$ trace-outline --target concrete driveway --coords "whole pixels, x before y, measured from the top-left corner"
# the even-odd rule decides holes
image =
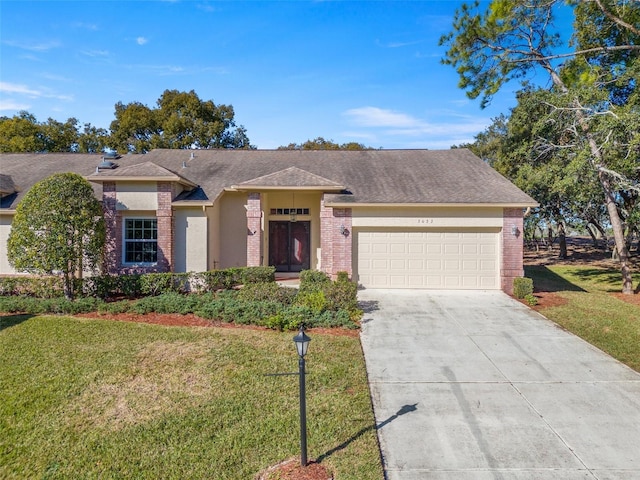
[[[640,375],[501,292],[467,291],[363,290],[358,293],[366,308],[361,335],[387,480],[482,480],[495,479],[540,480],[563,479],[640,480]]]

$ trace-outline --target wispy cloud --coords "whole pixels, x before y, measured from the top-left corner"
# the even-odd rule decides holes
[[[401,112],[369,106],[345,110],[344,115],[352,125],[366,129],[372,129],[358,134],[363,138],[371,134],[380,140],[385,136],[385,144],[394,143],[393,138],[403,137],[402,144],[407,145],[407,139],[415,139],[410,141],[418,148],[447,148],[451,145],[472,142],[474,137],[491,123],[490,118],[463,115],[452,113],[448,115],[440,115],[441,121],[435,123]],[[357,132],[350,132],[353,137]]]
[[[98,25],[91,23],[81,22],[77,22],[72,24],[72,27],[79,29],[82,29],[92,31],[98,31],[99,29]]]
[[[381,47],[388,48],[399,48],[416,45],[423,43],[423,41],[408,41],[404,42],[398,41],[393,41],[387,42],[385,43],[379,40],[376,40],[376,44]]]
[[[36,43],[35,42],[31,43],[22,42],[7,40],[3,41],[3,43],[9,46],[25,50],[35,52],[45,52],[61,46],[60,42],[56,41],[52,41]]]
[[[30,98],[53,98],[53,99],[69,101],[73,100],[73,95],[60,94],[51,92],[44,89],[35,89],[23,84],[18,84],[6,82],[0,82],[0,93],[12,95],[21,95]]]
[[[142,36],[140,36],[136,38],[136,43],[139,45],[144,45],[148,43],[148,39]]]
[[[417,119],[410,116],[410,115],[376,107],[368,106],[348,110],[343,114],[351,119],[353,123],[360,126],[371,127],[414,127],[422,123]]]
[[[40,97],[42,92],[30,88],[25,85],[9,83],[7,82],[0,82],[0,92],[7,94],[19,94],[34,97]]]
[[[30,105],[24,103],[20,103],[10,99],[0,99],[0,111],[15,110],[19,111],[24,110],[28,110],[30,107]]]
[[[216,8],[212,5],[208,3],[201,3],[197,4],[197,6],[198,9],[208,13],[211,13],[216,11]]]
[[[110,52],[106,50],[82,50],[80,53],[85,56],[93,58],[103,58],[108,57],[110,56]]]

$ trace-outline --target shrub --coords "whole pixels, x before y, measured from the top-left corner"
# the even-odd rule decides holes
[[[297,330],[301,325],[305,325],[307,327],[312,327],[314,322],[313,321],[315,316],[313,311],[307,307],[299,305],[291,305],[283,310],[267,318],[265,325],[270,328],[282,331],[283,330]]]
[[[533,280],[529,278],[523,277],[518,278],[514,278],[513,283],[513,293],[514,297],[520,299],[524,299],[528,295],[533,295]]]
[[[298,305],[309,308],[314,314],[314,315],[318,315],[325,311],[329,307],[329,303],[327,300],[323,291],[312,291],[308,292],[302,292],[298,294],[295,303]]]
[[[120,294],[125,296],[128,298],[137,298],[141,296],[142,292],[141,279],[142,275],[138,274],[129,274],[127,275],[116,275],[112,277],[114,281],[114,288],[111,294]]]
[[[101,300],[93,298],[78,299],[74,301],[61,297],[41,299],[41,298],[13,296],[14,297],[0,297],[0,311],[11,313],[44,314],[73,314],[86,313],[98,310]]]
[[[300,283],[299,290],[301,293],[305,293],[317,291],[322,290],[322,287],[326,285],[331,283],[331,280],[327,274],[323,272],[315,270],[303,270],[300,274]]]
[[[530,306],[534,306],[538,304],[538,299],[532,294],[529,294],[525,295],[524,299]]]
[[[234,286],[232,273],[228,270],[213,270],[211,271],[201,273],[204,285],[204,290],[207,292],[214,292],[218,290],[229,289]]]
[[[98,312],[110,314],[114,315],[119,314],[126,313],[130,312],[131,302],[127,300],[122,300],[115,302],[105,302],[99,305]]]
[[[348,280],[347,282],[333,282],[325,287],[325,294],[327,298],[328,308],[333,311],[337,311],[343,309],[350,312],[358,309],[357,294],[357,284]]]
[[[150,273],[141,275],[140,284],[141,292],[145,295],[149,295],[154,296],[174,290],[173,289],[173,278],[171,273]]]
[[[295,289],[279,286],[276,282],[270,283],[258,283],[248,284],[238,291],[237,298],[247,301],[275,301],[287,305],[291,305],[296,297],[297,292]]]
[[[257,266],[255,267],[246,267],[242,269],[241,276],[242,282],[245,286],[249,284],[266,283],[275,282],[275,267],[271,266]]]
[[[63,296],[63,282],[61,277],[55,276],[25,276],[23,277],[4,277],[0,278],[0,295],[21,295],[42,298],[53,298]]]
[[[336,281],[339,282],[349,282],[349,276],[348,272],[344,271],[339,271],[338,273],[337,271],[337,276]]]

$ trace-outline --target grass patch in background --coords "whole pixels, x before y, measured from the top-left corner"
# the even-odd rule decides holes
[[[640,305],[626,302],[611,294],[621,290],[621,279],[619,271],[589,267],[565,266],[526,266],[525,275],[533,279],[536,291],[541,292],[552,292],[564,301],[562,305],[538,308],[540,313],[634,369],[640,372]],[[640,278],[636,273],[634,280],[636,284]]]
[[[3,365],[0,375],[0,478],[81,478],[250,479],[262,469],[299,454],[299,437],[297,376],[269,376],[265,374],[297,371],[297,359],[291,333],[238,329],[164,327],[145,324],[44,316],[0,317],[0,348]],[[362,353],[358,337],[313,334],[307,361],[307,391],[309,458],[317,458],[340,479],[379,479],[383,477]]]

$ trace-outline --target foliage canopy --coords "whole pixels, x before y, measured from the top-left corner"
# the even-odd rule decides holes
[[[92,187],[82,176],[74,173],[59,173],[51,176],[35,184],[18,204],[7,243],[8,260],[16,270],[39,274],[59,274],[63,276],[65,295],[68,299],[73,297],[73,278],[76,273],[97,269],[101,264],[103,249],[105,242],[105,225],[100,204],[94,195]]]

